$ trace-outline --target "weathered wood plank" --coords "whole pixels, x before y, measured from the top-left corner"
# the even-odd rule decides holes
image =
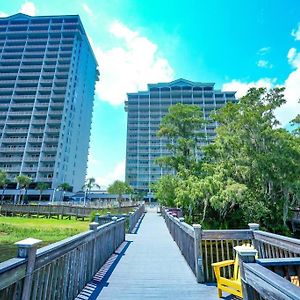
[[[245,271],[245,277],[247,284],[253,288],[265,299],[272,299],[276,300],[280,299],[285,300],[300,300],[300,289],[290,282],[271,271],[256,263],[243,263],[244,273]]]

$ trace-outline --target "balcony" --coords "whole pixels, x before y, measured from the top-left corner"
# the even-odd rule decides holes
[[[1,157],[0,158],[0,162],[21,162],[22,160],[22,156],[8,157],[3,156]]]
[[[32,115],[32,111],[11,111],[7,114],[10,116],[30,116]]]
[[[37,143],[42,143],[43,142],[43,138],[36,138],[30,137],[28,140],[28,142]]]
[[[16,128],[18,129],[10,128],[6,128],[5,131],[5,133],[27,133],[29,130],[29,128]]]
[[[34,115],[41,116],[46,116],[47,114],[47,110],[45,111],[36,111],[35,110]]]
[[[15,143],[25,143],[27,139],[26,137],[20,137],[16,138],[16,137],[14,138],[2,138],[2,142]]]
[[[0,168],[6,172],[20,172],[21,166],[17,167],[0,167]]]
[[[44,131],[44,127],[43,129],[37,128],[31,128],[30,131],[30,133],[43,133]]]
[[[35,99],[35,95],[13,95],[12,98],[15,99],[30,99],[34,100]]]
[[[58,143],[59,139],[58,137],[54,138],[55,137],[45,137],[44,142],[51,143]]]
[[[42,156],[41,161],[54,162],[55,162],[55,156],[51,157],[43,157]]]
[[[54,166],[52,167],[40,167],[39,170],[41,172],[53,172],[54,168]]]
[[[60,128],[47,128],[46,131],[46,133],[59,133],[60,132]]]
[[[26,162],[38,162],[39,161],[39,157],[25,157],[24,160]]]
[[[17,147],[13,148],[9,147],[0,147],[0,152],[8,153],[15,152],[19,152],[23,153],[25,149],[25,147]]]
[[[54,124],[58,125],[59,124],[60,126],[61,122],[61,119],[51,119],[53,120],[49,119],[47,120],[47,124]]]
[[[35,167],[24,167],[22,168],[22,172],[37,172],[38,169],[37,166]]]
[[[49,110],[49,115],[62,115],[63,113],[63,111],[59,111],[51,110],[50,112]]]
[[[27,147],[26,150],[28,152],[40,152],[41,150],[41,148],[39,147]]]
[[[35,124],[33,125],[38,124],[45,124],[46,122],[46,120],[32,120],[32,124]]]
[[[56,152],[58,149],[58,147],[44,146],[43,149],[44,152]]]
[[[13,108],[20,108],[29,107],[33,108],[34,104],[35,103],[12,103],[10,106]]]
[[[14,120],[4,120],[5,123],[10,124],[24,124],[29,125],[30,123],[30,119],[26,120],[16,119]]]

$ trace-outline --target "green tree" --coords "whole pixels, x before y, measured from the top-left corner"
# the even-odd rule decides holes
[[[89,194],[91,190],[91,189],[96,188],[100,189],[100,185],[97,184],[95,178],[88,178],[83,186],[82,189],[85,190],[84,203],[84,207],[86,204],[86,199]]]
[[[169,156],[162,157],[157,159],[157,163],[163,166],[169,167],[178,172],[183,165],[186,169],[190,169],[194,167],[197,161],[198,143],[203,139],[203,135],[200,131],[204,124],[204,120],[202,117],[202,113],[198,105],[187,105],[179,103],[170,107],[168,114],[162,118],[160,127],[157,133],[157,136],[167,141],[167,147],[170,152]]]
[[[175,189],[177,188],[179,180],[177,176],[171,175],[163,175],[159,180],[152,184],[151,188],[152,188],[154,192],[154,196],[157,200],[162,206],[170,207],[174,207],[176,206],[175,197],[176,199]]]
[[[37,191],[38,189],[40,193],[39,196],[39,200],[40,202],[42,197],[43,191],[44,191],[48,189],[49,188],[49,184],[44,182],[39,182],[38,184],[37,182],[36,189]]]
[[[132,187],[127,183],[119,180],[115,180],[108,188],[108,193],[117,195],[117,199],[119,206],[120,209],[121,205],[121,204],[123,200],[123,194],[131,194],[132,192]]]
[[[131,196],[133,201],[143,201],[143,200],[146,195],[146,193],[141,191],[136,190],[132,190],[132,192]]]
[[[292,132],[295,136],[300,137],[300,114],[299,114],[290,122],[293,127],[293,128]]]
[[[61,202],[62,201],[64,200],[65,192],[67,191],[71,191],[72,188],[70,184],[65,182],[66,183],[61,183],[58,187],[59,190],[63,191],[62,196]]]
[[[17,176],[15,178],[20,190],[19,198],[18,203],[24,204],[24,199],[28,198],[27,197],[27,193],[29,185],[32,183],[32,179],[28,176],[22,174]],[[22,189],[25,189],[25,192],[23,197],[21,199],[21,193]]]
[[[4,197],[5,191],[7,187],[10,182],[10,181],[7,176],[7,173],[3,170],[0,169],[0,185],[2,188],[1,202],[2,201],[4,200]]]
[[[216,129],[217,135],[214,142],[205,148],[205,158],[207,173],[213,178],[212,182],[218,183],[210,200],[211,207],[219,212],[219,215],[231,225],[244,225],[248,220],[260,222],[271,231],[284,231],[286,227],[286,222],[288,215],[288,209],[299,197],[300,153],[299,138],[283,129],[278,127],[279,123],[274,114],[274,110],[282,105],[285,101],[282,88],[276,88],[268,91],[262,88],[253,88],[248,91],[247,95],[241,98],[238,104],[228,104],[212,117],[220,126]]]

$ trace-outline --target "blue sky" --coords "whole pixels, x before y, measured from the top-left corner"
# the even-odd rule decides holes
[[[15,14],[20,11],[32,15],[65,14],[79,14],[89,37],[97,58],[101,75],[96,90],[89,159],[88,176],[94,176],[102,187],[117,179],[124,179],[126,136],[126,115],[123,104],[127,93],[147,88],[145,84],[171,80],[181,77],[191,80],[216,83],[216,87],[228,90],[237,90],[237,96],[243,95],[250,86],[263,86],[270,87],[281,85],[286,87],[287,104],[276,113],[284,126],[295,114],[300,112],[300,105],[296,102],[300,97],[300,0],[254,0],[250,1],[226,0],[193,1],[135,0],[91,0],[81,1],[54,0],[48,1],[0,0],[0,16]]]

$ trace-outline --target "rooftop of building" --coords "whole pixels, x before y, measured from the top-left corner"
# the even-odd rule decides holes
[[[19,21],[26,20],[31,20],[50,19],[72,19],[76,18],[77,19],[80,26],[81,32],[82,35],[85,36],[91,52],[94,58],[96,64],[98,67],[98,63],[92,47],[86,33],[80,17],[79,15],[57,15],[37,16],[30,16],[22,13],[18,13],[13,15],[5,17],[1,17],[0,20],[0,25],[4,25],[7,23],[4,21],[9,21],[11,20],[16,21],[21,20]]]
[[[215,83],[209,82],[197,82],[188,80],[183,78],[180,78],[170,82],[168,82],[152,83],[147,85],[149,90],[145,91],[139,91],[135,93],[127,93],[127,96],[146,95],[153,91],[158,91],[159,89],[163,89],[165,88],[169,90],[170,89],[175,90],[178,88],[182,88],[188,90],[198,88],[203,89],[207,89],[207,91],[213,91],[219,93],[234,94],[237,92],[235,91],[223,91],[214,89]]]

